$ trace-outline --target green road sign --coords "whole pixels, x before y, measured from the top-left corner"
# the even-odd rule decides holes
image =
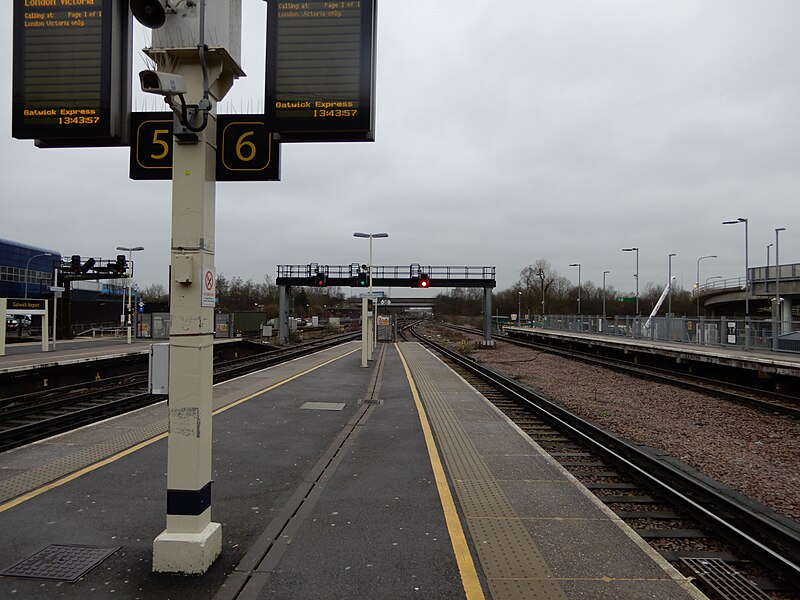
[[[634,297],[616,297],[616,301],[619,302],[635,302],[636,298]]]

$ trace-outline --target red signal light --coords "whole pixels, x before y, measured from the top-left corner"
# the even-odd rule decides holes
[[[419,280],[419,287],[424,288],[428,288],[429,286],[429,278],[427,274],[421,274]]]

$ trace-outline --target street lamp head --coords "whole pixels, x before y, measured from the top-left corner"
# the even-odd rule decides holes
[[[389,237],[387,233],[370,233],[356,232],[352,235],[355,237],[362,238],[385,238]]]
[[[776,233],[781,231],[785,231],[787,229],[784,227],[780,227],[782,228],[777,228],[775,229]]]
[[[360,232],[356,232],[352,235],[355,237],[362,238],[369,238],[370,236],[369,234]]]
[[[607,271],[603,271],[604,276],[606,274],[610,274],[611,271],[609,270],[605,270]]]
[[[731,224],[746,223],[748,220],[745,218],[738,218],[734,220],[730,220],[722,222],[722,224]]]
[[[139,251],[143,251],[145,248],[141,246],[131,247],[119,247],[119,245],[116,249],[120,251],[131,252]]]
[[[569,264],[568,266],[573,267],[577,267],[581,266],[580,263],[571,263],[573,264]]]
[[[638,248],[636,247],[632,247],[628,248],[624,248],[621,250],[627,252],[632,251],[638,251]]]
[[[678,255],[675,253],[671,253],[667,255],[669,256],[667,257],[673,257]]]

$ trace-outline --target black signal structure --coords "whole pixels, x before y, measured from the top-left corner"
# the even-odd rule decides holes
[[[413,287],[423,288],[427,288],[430,286],[430,282],[429,275],[424,273],[420,273],[417,277],[412,279],[412,283]]]
[[[114,259],[106,259],[90,257],[84,259],[79,255],[71,255],[69,259],[62,260],[60,267],[60,277],[63,281],[117,279],[126,277],[132,273],[132,267],[129,274],[129,266],[133,266],[124,255],[120,254]]]
[[[117,274],[125,274],[127,270],[127,260],[125,256],[121,254],[116,256],[115,270]]]
[[[327,276],[323,273],[317,273],[313,278],[313,285],[317,287],[325,287],[327,284]]]

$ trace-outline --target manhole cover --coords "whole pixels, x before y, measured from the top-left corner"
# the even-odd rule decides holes
[[[74,582],[83,575],[96,566],[119,549],[119,547],[103,547],[80,545],[63,545],[53,544],[1,572],[0,575],[16,577],[68,581]]]

